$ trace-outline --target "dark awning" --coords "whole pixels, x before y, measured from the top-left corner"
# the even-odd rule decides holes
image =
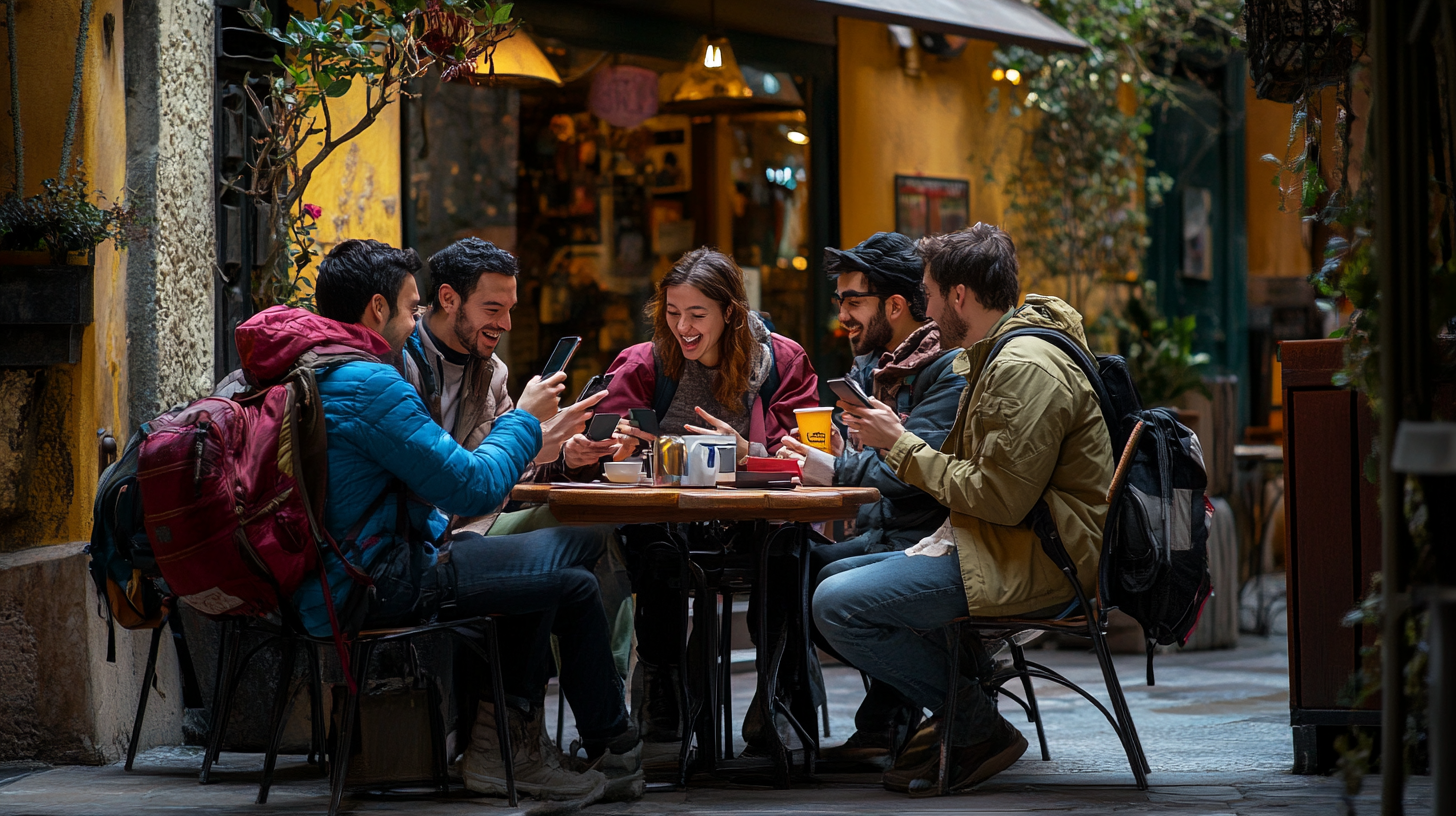
[[[1082,51],[1088,47],[1085,42],[1040,12],[1018,0],[817,0],[816,6],[833,8],[840,15],[908,26],[916,29],[964,36],[989,41],[1021,45],[1040,50]]]

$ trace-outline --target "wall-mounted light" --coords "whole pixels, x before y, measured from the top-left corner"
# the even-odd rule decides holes
[[[1021,78],[1021,74],[1018,70],[1013,68],[1014,69],[1006,69],[1005,76],[1006,80],[1015,85],[1019,84]]]
[[[997,68],[992,70],[991,76],[994,81],[999,82],[1006,78],[1006,73],[1002,68]]]
[[[803,145],[808,143],[809,137],[801,131],[797,130],[791,130],[787,132],[786,137],[791,143],[798,145]]]

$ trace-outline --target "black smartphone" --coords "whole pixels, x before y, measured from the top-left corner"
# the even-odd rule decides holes
[[[852,403],[856,403],[865,407],[870,407],[870,402],[868,397],[854,381],[847,378],[830,379],[827,384],[831,390],[841,400]]]
[[[602,441],[611,438],[622,415],[611,413],[599,413],[594,415],[585,433],[586,437],[593,441]]]
[[[578,336],[568,336],[560,339],[551,354],[541,373],[541,378],[544,379],[565,370],[570,360],[582,342],[582,338]]]
[[[632,421],[636,423],[639,429],[654,436],[659,435],[659,431],[658,420],[655,411],[649,408],[634,408],[629,410]]]
[[[594,395],[599,392],[608,388],[615,375],[614,373],[593,375],[577,398],[576,402],[580,402]]]

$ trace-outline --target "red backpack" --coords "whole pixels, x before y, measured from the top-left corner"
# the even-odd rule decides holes
[[[350,565],[321,522],[327,479],[326,434],[321,402],[312,367],[297,367],[276,384],[244,391],[231,398],[213,395],[143,424],[137,475],[146,527],[160,572],[173,592],[190,606],[207,616],[294,614],[288,600],[310,572],[319,576],[339,654],[347,668],[343,634],[335,611],[322,556],[325,547],[335,552],[356,584],[371,585],[369,578]]]

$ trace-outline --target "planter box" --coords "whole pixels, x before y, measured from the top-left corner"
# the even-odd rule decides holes
[[[0,367],[23,367],[78,363],[81,358],[81,345],[85,327],[94,321],[93,296],[94,267],[71,265],[54,266],[0,265]]]

